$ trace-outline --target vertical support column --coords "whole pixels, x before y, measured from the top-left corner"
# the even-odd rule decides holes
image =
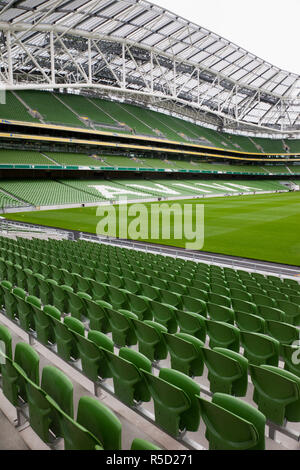
[[[7,31],[6,39],[7,45],[7,51],[8,65],[8,83],[11,85],[13,85],[13,67],[11,49],[11,35],[10,31]]]
[[[92,84],[92,63],[91,58],[92,60],[91,53],[91,40],[92,39],[88,38],[88,78],[89,84]]]
[[[51,70],[51,81],[54,86],[55,84],[55,60],[54,41],[54,34],[52,30],[50,33],[50,52]]]
[[[284,114],[282,113],[284,113],[283,106],[283,101],[284,100],[280,99],[280,124],[281,132],[283,132],[284,127],[283,118]]]
[[[153,82],[153,53],[151,49],[150,56],[150,62],[151,68],[150,72],[151,82],[151,92],[152,94],[154,89]]]
[[[122,87],[125,91],[126,87],[126,65],[125,48],[125,44],[123,41],[122,46]]]
[[[197,72],[197,102],[199,106],[200,104],[200,71],[198,67]]]
[[[176,61],[174,56],[173,63],[173,97],[176,98]]]

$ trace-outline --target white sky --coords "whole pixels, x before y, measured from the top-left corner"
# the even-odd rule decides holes
[[[300,0],[179,0],[153,0],[154,3],[175,13],[231,41],[250,52],[274,65],[290,72],[300,74]]]

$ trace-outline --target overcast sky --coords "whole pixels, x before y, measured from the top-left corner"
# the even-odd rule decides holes
[[[153,0],[154,3],[220,35],[268,62],[290,72],[300,74],[300,0]]]

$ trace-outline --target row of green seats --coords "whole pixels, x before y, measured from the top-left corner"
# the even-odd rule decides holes
[[[105,286],[109,286],[112,291],[116,293],[115,289],[119,289],[120,304],[122,308],[126,302],[122,296],[122,292],[131,296],[137,295],[147,302],[151,300],[160,302],[170,307],[189,310],[195,313],[201,313],[206,310],[204,301],[209,313],[219,320],[233,322],[234,316],[234,311],[260,316],[264,319],[270,319],[288,322],[295,325],[299,324],[300,315],[299,298],[299,291],[295,291],[279,280],[276,284],[278,278],[266,279],[262,276],[258,278],[258,282],[247,279],[242,282],[237,282],[238,278],[231,275],[223,278],[216,274],[212,278],[206,277],[203,271],[200,279],[193,279],[177,275],[174,280],[170,280],[170,272],[166,273],[153,271],[146,268],[135,267],[135,275],[131,277],[127,261],[125,267],[120,274],[108,273],[109,267],[95,270],[88,268],[87,272],[80,264],[71,261],[69,257],[63,264],[65,270],[53,275],[55,280],[76,289],[96,297],[100,300],[105,300]],[[56,263],[55,256],[53,260],[47,259],[47,266],[40,265],[40,261],[33,259],[33,267],[50,278],[49,264]],[[2,267],[2,278],[6,276],[5,263]],[[12,258],[17,264],[20,260],[12,254]],[[79,276],[80,283],[78,287],[75,275]],[[104,289],[97,285],[98,281],[104,284]],[[139,268],[144,271],[139,273]],[[10,255],[7,253],[8,261]],[[190,271],[187,275],[191,276]]]
[[[140,352],[147,356],[151,361],[165,359],[169,350],[173,366],[190,375],[202,375],[203,369],[203,363],[198,363],[195,371],[192,366],[194,359],[199,360],[199,354],[195,353],[194,349],[203,345],[208,335],[210,348],[220,347],[238,353],[242,345],[244,352],[244,356],[253,364],[261,365],[266,364],[278,366],[280,353],[284,357],[286,369],[299,375],[299,367],[293,364],[292,355],[295,350],[293,343],[300,339],[298,329],[282,322],[272,321],[266,321],[266,331],[269,335],[255,331],[248,325],[248,329],[241,329],[229,323],[208,319],[201,315],[185,311],[177,310],[171,320],[176,323],[176,328],[166,328],[166,318],[162,318],[164,306],[157,303],[157,311],[153,311],[154,321],[151,317],[146,320],[134,313],[132,309],[126,310],[102,300],[93,300],[89,295],[79,292],[75,294],[70,286],[61,286],[43,279],[41,275],[32,276],[44,287],[45,283],[49,288],[53,287],[53,303],[58,312],[70,314],[78,320],[88,319],[90,328],[104,333],[111,332],[114,343],[119,346],[131,346],[138,343]],[[19,324],[27,331],[36,328],[34,314],[40,314],[42,306],[38,290],[32,291],[29,284],[29,297],[24,289],[17,287],[13,288],[12,284],[8,281],[1,281],[1,301],[4,305],[7,316],[13,320],[18,320]],[[172,348],[173,342],[185,345],[186,335],[193,340],[193,346],[188,348],[187,359],[181,359]],[[50,340],[48,328],[46,328],[44,343]],[[237,325],[240,317],[237,313]],[[176,333],[179,325],[180,333]],[[48,295],[47,300],[52,302]]]
[[[66,316],[64,320],[65,338],[64,349],[67,345],[67,332],[71,341],[73,340],[73,353],[76,357],[76,349],[81,358],[84,371],[97,372],[90,377],[94,379],[102,368],[102,377],[109,377],[113,375],[116,395],[126,404],[133,406],[135,400],[148,402],[152,395],[155,405],[155,416],[157,424],[171,434],[178,435],[180,429],[195,431],[199,428],[200,415],[197,404],[197,398],[200,399],[200,408],[203,412],[203,418],[207,425],[206,412],[211,411],[211,405],[205,400],[199,398],[200,389],[197,384],[180,373],[167,369],[162,369],[158,377],[151,375],[151,362],[137,352],[122,347],[118,356],[113,355],[113,345],[108,343],[108,339],[96,332],[90,331],[88,338],[84,338],[84,326],[77,320]],[[269,418],[272,417],[275,422],[282,424],[284,418],[294,421],[299,420],[299,408],[296,402],[295,394],[291,394],[291,381],[296,381],[296,386],[300,387],[300,379],[275,367],[259,367],[251,366],[251,375],[255,385],[254,399]],[[274,397],[270,392],[270,383],[278,383],[277,389],[284,395],[285,401],[278,397],[278,391]],[[270,393],[270,402],[265,407],[265,400],[266,390]],[[250,406],[237,401],[228,400],[232,403],[241,403],[250,410]],[[49,311],[45,315],[55,319],[53,312]],[[210,433],[209,426],[207,426],[207,437]],[[58,336],[62,343],[62,335]],[[106,364],[101,359],[106,358]],[[177,407],[171,401],[175,400]],[[280,401],[280,410],[277,406]]]
[[[44,442],[51,444],[55,438],[64,438],[64,450],[121,450],[122,425],[113,412],[98,400],[92,397],[84,396],[79,399],[77,413],[77,419],[74,418],[73,393],[73,385],[66,375],[54,366],[43,366],[40,382],[39,369],[40,358],[36,351],[29,345],[20,341],[15,345],[14,358],[12,354],[12,338],[8,329],[0,324],[0,337],[5,345],[4,361],[1,366],[2,389],[5,396],[15,407],[28,405],[30,426]],[[160,449],[151,443],[138,438],[132,441],[131,450]]]

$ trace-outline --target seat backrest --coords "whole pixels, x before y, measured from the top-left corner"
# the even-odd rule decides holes
[[[253,400],[258,404],[259,410],[263,412],[268,419],[280,425],[284,424],[284,418],[292,422],[296,422],[300,421],[300,378],[289,372],[280,368],[266,365],[258,366],[250,365],[251,378],[255,388]]]
[[[88,335],[88,339],[93,342],[98,346],[109,351],[113,352],[114,350],[114,344],[112,340],[105,334],[99,331],[91,330],[89,330]]]
[[[263,414],[247,403],[239,399],[226,394],[219,393],[215,393],[211,402],[199,397],[201,416],[205,423],[206,427],[206,436],[209,442],[209,449],[214,450],[265,450],[265,438],[264,433],[266,420]]]
[[[233,324],[234,322],[234,313],[232,309],[228,307],[215,304],[211,302],[207,302],[207,308],[210,318],[211,319],[215,321],[220,321]]]
[[[295,341],[300,339],[300,333],[299,329],[295,326],[286,323],[273,320],[266,320],[265,325],[266,323],[266,333],[276,339],[283,344],[290,344]]]
[[[235,317],[237,325],[238,326],[240,330],[263,333],[265,332],[265,320],[261,317],[257,315],[252,314],[243,312],[235,312]]]
[[[111,410],[95,398],[86,396],[80,398],[78,405],[77,422],[85,428],[97,438],[102,443],[104,450],[121,450],[121,442],[122,426],[119,420]]]
[[[137,438],[135,438],[132,442],[131,446],[131,450],[133,451],[146,450],[161,450],[161,448],[157,447],[157,446],[143,439]]]
[[[203,348],[202,351],[204,358],[204,360],[209,372],[208,377],[210,381],[210,390],[213,392],[218,392],[229,393],[236,396],[245,396],[248,384],[248,360],[239,353],[223,348],[217,347],[213,349]]]
[[[199,384],[185,374],[179,371],[167,368],[160,369],[159,377],[169,383],[178,387],[186,393],[190,400],[190,405],[189,409],[184,412],[181,417],[181,425],[186,429],[192,431],[197,431],[199,426],[200,420],[199,407],[197,402],[196,395],[200,395],[200,388]]]
[[[230,324],[223,322],[219,322],[210,320],[206,320],[207,333],[210,338],[210,348],[218,347],[222,347],[231,349],[238,352],[240,344],[240,330],[234,326]]]
[[[258,365],[267,364],[277,366],[279,358],[279,349],[280,343],[275,339],[269,336],[259,333],[254,333],[245,331],[241,331],[241,342],[244,349],[244,354],[248,359],[250,363]]]
[[[184,373],[190,376],[201,376],[203,372],[203,367],[204,365],[202,353],[202,347],[205,345],[202,341],[188,334],[182,333],[168,334],[170,333],[163,333],[171,356],[171,367]]]
[[[38,354],[29,344],[22,342],[16,343],[14,358],[14,362],[18,364],[24,371],[30,380],[39,385],[39,361],[40,359]]]
[[[64,323],[70,330],[74,331],[79,334],[83,336],[84,336],[84,324],[79,320],[78,319],[71,316],[68,316],[64,317]]]
[[[134,400],[139,401],[150,401],[150,396],[139,368],[136,364],[120,356],[114,354],[106,350],[103,350],[105,356],[109,365],[109,367],[112,373],[114,384],[114,391],[118,398],[129,406],[134,406]],[[147,358],[144,356],[145,362]]]
[[[160,377],[155,376],[148,372],[142,371],[144,377],[146,381],[154,402],[155,414],[155,419],[156,423],[171,435],[178,436],[180,430],[185,428],[185,424],[182,420],[182,416],[184,412],[189,410],[192,402],[186,392],[177,386],[172,384]]]
[[[0,325],[0,350],[3,354],[11,359],[12,359],[12,337],[10,332],[4,325]],[[0,371],[1,369],[2,358],[0,361]]]
[[[46,395],[46,399],[51,407],[56,410],[57,415],[59,416],[60,424],[62,431],[62,436],[64,439],[64,450],[102,450],[103,448],[101,442],[91,433],[85,428],[61,410],[61,409],[57,404],[50,396]]]
[[[62,372],[54,366],[45,366],[42,372],[41,387],[48,395],[52,397],[64,412],[73,418],[73,385],[69,378]]]

